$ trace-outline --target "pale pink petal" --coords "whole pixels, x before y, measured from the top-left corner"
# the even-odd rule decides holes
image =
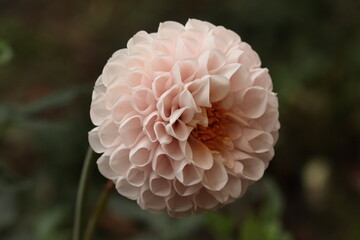
[[[154,127],[154,131],[156,138],[159,142],[162,145],[169,144],[171,142],[172,138],[171,136],[167,134],[166,130],[166,126],[165,123],[161,122],[157,121],[159,122],[155,122]]]
[[[131,94],[131,91],[129,87],[124,84],[118,84],[108,87],[104,98],[104,103],[106,107],[106,108],[111,109],[117,104],[120,99],[124,99],[121,101],[125,101],[125,99],[129,99]]]
[[[211,29],[215,27],[214,25],[210,23],[205,21],[201,21],[196,19],[189,19],[185,25],[185,29],[191,30],[193,29],[198,30],[204,33],[206,33],[210,31]]]
[[[100,125],[111,113],[105,106],[105,94],[103,93],[98,93],[93,95],[93,99],[91,104],[90,115],[91,121],[96,125]]]
[[[189,58],[193,58],[197,56],[199,51],[199,44],[196,40],[189,38],[180,38],[177,43],[177,45],[175,51],[175,58],[178,60],[183,60]]]
[[[244,42],[241,42],[240,45],[241,45],[241,49],[244,50],[244,54],[241,55],[239,59],[239,62],[244,64],[249,68],[253,68],[258,67],[262,64],[258,55],[255,51],[253,51],[250,45]]]
[[[117,177],[118,176],[117,173],[112,170],[109,164],[110,156],[104,153],[97,161],[97,163],[100,173],[107,178],[113,180],[115,180]]]
[[[158,115],[157,111],[155,111],[146,116],[146,117],[143,122],[144,131],[147,136],[150,140],[150,141],[155,142],[157,139],[154,129],[155,128],[154,126],[156,122],[158,119]]]
[[[244,151],[251,153],[262,153],[266,152],[273,146],[274,142],[273,137],[268,133],[254,129],[245,128],[244,130],[243,128],[243,133],[242,137],[238,139],[234,142],[236,148],[241,149]]]
[[[254,86],[259,86],[269,91],[271,91],[273,86],[272,85],[271,77],[270,76],[267,68],[255,68],[257,69],[252,69],[251,79],[252,79]]]
[[[149,179],[149,183],[150,189],[152,193],[158,196],[164,197],[169,195],[171,193],[172,187],[171,182],[168,180],[159,176],[154,173],[150,175]]]
[[[239,138],[242,134],[243,130],[239,125],[235,124],[229,124],[227,130],[227,131],[229,138],[233,139],[234,140]]]
[[[156,101],[154,96],[150,89],[142,88],[134,91],[131,97],[130,101],[134,110],[143,115],[147,115],[152,112],[155,108]]]
[[[186,86],[193,96],[194,99],[198,106],[205,107],[211,107],[210,98],[210,81],[208,76],[206,76],[200,79],[197,79],[187,84]]]
[[[96,81],[95,84],[93,94],[96,93],[105,93],[107,88],[105,87],[103,83],[103,82],[101,74]]]
[[[136,115],[135,116],[131,116],[130,118],[124,120],[121,124],[119,129],[119,133],[122,138],[124,144],[128,147],[129,147],[133,146],[136,142],[136,140],[140,137],[140,133],[142,133],[142,119],[140,116]]]
[[[175,180],[174,183],[174,187],[177,193],[181,196],[188,196],[192,195],[196,193],[203,187],[201,183],[196,184],[188,186],[186,186],[178,180]]]
[[[99,135],[98,132],[99,127],[97,127],[93,129],[88,133],[88,137],[89,143],[92,149],[97,153],[103,153],[106,149],[102,144],[100,141]]]
[[[162,95],[164,93],[171,87],[172,83],[172,79],[170,73],[163,73],[161,74],[155,78],[152,84],[152,90],[156,98],[159,99]]]
[[[184,26],[181,24],[177,22],[171,21],[168,21],[160,23],[158,30],[158,32],[161,32],[165,30],[169,30],[168,29],[176,31],[181,32],[184,30]]]
[[[183,59],[185,60],[177,61],[175,64],[172,70],[172,76],[176,83],[186,83],[193,80],[193,79],[197,72],[198,67],[198,63],[196,60],[192,59]]]
[[[255,153],[263,153],[269,151],[269,150],[274,144],[274,140],[271,134],[264,132],[262,132],[262,133],[258,135],[250,140],[249,139],[249,143],[251,147]]]
[[[209,81],[210,79],[210,98],[211,102],[217,102],[225,98],[228,93],[230,89],[230,84],[229,80],[225,77],[220,75],[212,75],[214,76],[210,76]]]
[[[149,173],[146,169],[142,168],[137,168],[139,167],[132,166],[128,171],[126,177],[126,181],[127,179],[128,183],[134,186],[139,187],[143,185],[147,179]]]
[[[264,162],[259,159],[255,158],[249,158],[247,159],[241,160],[241,164],[242,163],[244,167],[243,172],[243,177],[250,180],[256,181],[260,179],[263,176],[265,168]]]
[[[265,132],[269,132],[276,128],[276,126],[278,122],[279,114],[278,109],[268,105],[266,112],[260,117],[255,121],[261,126],[261,127]]]
[[[136,44],[138,44],[150,41],[153,39],[151,37],[147,32],[143,31],[139,31],[129,40],[127,44],[127,48],[130,48]]]
[[[156,195],[152,193],[150,189],[148,189],[146,190],[141,192],[140,197],[138,200],[138,203],[143,209],[158,210],[164,209],[166,207],[165,200],[164,198]]]
[[[152,69],[155,72],[170,72],[174,64],[174,57],[170,55],[161,55],[154,58],[151,63]]]
[[[230,175],[228,175],[229,178],[227,183],[225,187],[229,193],[232,198],[238,198],[242,192],[242,183],[241,179],[238,178],[234,176]]]
[[[220,38],[217,37],[211,34],[209,34],[204,41],[201,48],[201,51],[205,51],[213,49],[216,49],[221,52],[224,53],[226,52],[228,45],[224,39]]]
[[[201,55],[198,60],[200,66],[199,67],[199,71],[197,75],[199,78],[199,76],[203,76],[209,74],[216,74],[218,70],[222,68],[226,63],[226,59],[223,53],[222,53],[214,48],[201,54]]]
[[[252,86],[251,81],[251,76],[249,71],[245,65],[239,65],[238,69],[237,69],[231,77],[230,80],[230,88],[232,92],[237,92],[243,89],[248,88]]]
[[[179,107],[181,108],[185,108],[192,112],[192,116],[196,113],[200,112],[200,109],[198,105],[196,104],[198,104],[191,93],[187,90],[183,90],[179,95]]]
[[[167,133],[176,139],[180,141],[184,141],[188,139],[189,135],[192,130],[192,128],[187,126],[183,121],[179,120],[177,120],[177,121],[171,124],[170,122],[166,127],[166,129]]]
[[[173,159],[178,160],[180,160],[184,158],[184,154],[181,149],[178,140],[174,138],[172,138],[171,142],[167,144],[163,144],[162,147],[164,151],[167,155]]]
[[[256,154],[256,156],[260,159],[264,161],[265,167],[266,169],[268,165],[270,160],[273,158],[275,153],[274,154],[274,149],[272,146],[267,152],[259,153]]]
[[[187,161],[191,159],[193,159],[193,155],[190,144],[189,145],[188,141],[179,141],[179,145],[182,152],[184,156]]]
[[[127,173],[131,166],[131,164],[129,160],[129,154],[130,150],[123,145],[121,145],[111,154],[110,159],[109,165],[111,169],[119,175],[122,176],[126,176]]]
[[[188,197],[184,197],[177,195],[175,195],[167,200],[166,203],[168,210],[174,212],[184,212],[189,210],[193,207],[193,203],[192,202]]]
[[[246,89],[240,96],[241,99],[239,103],[239,107],[241,111],[246,117],[251,118],[257,118],[261,116],[265,112],[267,104],[267,92],[265,89],[255,86],[257,87],[251,87]]]
[[[169,179],[174,179],[175,177],[175,172],[173,166],[173,160],[168,157],[161,149],[162,148],[158,148],[154,155],[154,157],[152,163],[152,168],[155,173],[164,178]]]
[[[142,70],[136,70],[138,69],[134,70],[133,70],[126,75],[122,76],[124,82],[130,86],[132,87],[136,87],[138,86],[150,88],[151,87],[151,83],[149,80],[149,78],[146,73]]]
[[[207,188],[214,191],[218,191],[222,189],[225,185],[228,179],[228,175],[226,170],[223,164],[215,161],[211,169],[204,171],[204,175],[202,180],[202,184]]]
[[[114,81],[118,76],[120,76],[124,75],[127,71],[124,67],[118,64],[114,64],[110,62],[104,67],[102,74],[102,80],[105,87],[109,87]]]
[[[227,111],[230,111],[233,107],[235,103],[234,93],[230,92],[229,93],[227,96],[217,103],[220,108]]]
[[[153,145],[151,141],[150,141],[146,136],[141,139],[131,148],[129,156],[130,162],[136,166],[141,167],[145,166],[150,163],[151,159],[151,152]]]
[[[128,183],[126,179],[124,178],[118,178],[116,182],[116,188],[119,193],[124,196],[130,199],[134,200],[138,199],[140,192],[140,187],[136,187]]]
[[[212,155],[210,151],[204,144],[197,140],[193,137],[190,137],[188,141],[192,151],[193,158],[192,160],[194,165],[202,169],[207,170],[211,168],[213,164],[213,159]]]
[[[179,86],[175,85],[168,90],[164,93],[163,93],[158,101],[157,106],[158,112],[159,110],[159,115],[161,116],[163,120],[168,121],[171,116],[172,112],[174,111],[174,109],[178,107],[177,104],[173,104],[178,101],[177,100],[179,92]]]
[[[221,75],[229,79],[237,72],[241,65],[242,64],[235,63],[231,63],[224,66],[217,70],[216,74],[219,75]]]
[[[177,173],[176,176],[179,181],[186,186],[193,185],[198,183],[201,182],[201,181],[203,177],[203,170],[198,168],[195,166],[191,164],[188,164],[184,166],[182,170]]]
[[[228,49],[226,53],[225,54],[228,63],[234,63],[238,64],[239,62],[239,60],[244,53],[244,51],[238,48],[240,47],[236,46],[231,49]]]
[[[220,152],[220,154],[222,158],[223,162],[222,162],[225,167],[230,169],[233,168],[234,164],[234,158],[232,153],[232,149],[231,151],[223,149],[219,150]]]
[[[219,38],[223,38],[226,43],[227,41],[227,44],[228,46],[238,44],[241,42],[240,36],[231,30],[227,29],[222,26],[217,26],[211,30],[211,34]]]
[[[214,197],[210,194],[203,188],[202,188],[195,197],[196,206],[201,208],[208,209],[212,209],[216,207],[219,203],[216,199],[215,197]]]
[[[174,62],[175,61],[174,56],[173,56],[175,43],[170,39],[160,38],[156,38],[152,44],[152,47],[160,54],[153,59],[155,59],[159,56],[171,56],[171,59],[172,57]],[[161,68],[163,69],[167,68],[167,65],[169,63],[167,58],[163,59],[161,59],[165,61],[165,66]],[[173,65],[169,66],[172,67],[172,66]]]
[[[109,120],[105,120],[99,127],[98,131],[99,139],[102,145],[106,148],[110,148],[118,145],[121,144],[121,139],[118,133],[119,126],[112,121],[113,120],[107,119]]]
[[[214,197],[215,197],[218,202],[222,204],[226,203],[229,199],[230,195],[229,194],[228,188],[227,190],[225,186],[224,189],[223,189],[219,191],[215,191],[207,190],[209,194],[210,194]]]
[[[119,98],[117,102],[114,106],[111,112],[112,118],[113,118],[115,123],[121,123],[124,119],[133,115],[136,115],[136,111],[132,108],[129,96],[124,96],[120,98]]]

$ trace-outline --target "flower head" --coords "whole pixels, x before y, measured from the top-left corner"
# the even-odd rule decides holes
[[[279,127],[278,116],[278,103],[276,94],[272,92],[272,83],[267,69],[262,67],[257,53],[235,33],[220,26],[215,26],[207,22],[191,19],[184,26],[175,22],[165,22],[160,24],[158,32],[149,34],[141,30],[128,41],[127,48],[115,52],[104,67],[102,74],[96,82],[93,94],[90,114],[92,121],[97,127],[89,132],[89,141],[94,151],[103,154],[97,161],[100,172],[107,178],[114,182],[119,193],[136,201],[143,208],[157,213],[166,212],[173,216],[185,216],[222,206],[233,201],[243,195],[249,184],[260,179],[274,154],[273,147],[276,141]]]

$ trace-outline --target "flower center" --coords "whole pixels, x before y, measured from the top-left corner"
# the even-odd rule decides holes
[[[197,125],[197,127],[192,130],[191,134],[197,139],[203,143],[211,150],[216,150],[220,148],[226,148],[225,141],[229,139],[227,131],[227,126],[229,121],[226,117],[226,111],[220,108],[214,103],[211,108],[206,108],[206,111],[208,119],[208,128],[201,125]]]

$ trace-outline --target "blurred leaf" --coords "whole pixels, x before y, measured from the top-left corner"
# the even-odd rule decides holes
[[[132,240],[139,239],[153,239],[164,240],[187,239],[192,233],[192,232],[200,228],[200,227],[204,222],[204,216],[192,216],[182,219],[178,219],[172,218],[166,215],[157,215],[141,209],[136,203],[137,202],[130,201],[119,196],[115,196],[112,198],[110,198],[109,204],[109,208],[114,212],[118,214],[122,217],[128,218],[136,222],[141,222],[149,227],[150,232],[144,235],[138,236],[131,238]]]
[[[274,182],[271,179],[267,178],[263,180],[264,188],[265,200],[262,206],[258,215],[253,214],[255,213],[250,213],[245,220],[240,231],[240,236],[239,240],[292,240],[291,236],[283,230],[281,222],[281,215],[283,206],[283,202],[282,197],[280,191]]]
[[[251,215],[247,217],[242,226],[240,236],[240,240],[256,240],[261,239],[261,236],[260,229],[263,227],[259,225],[256,218],[252,215]]]
[[[235,220],[230,217],[221,214],[221,213],[217,211],[214,211],[210,212],[206,215],[207,219],[207,223],[210,228],[215,234],[217,237],[217,239],[232,239],[232,234],[234,230],[235,224]]]
[[[11,60],[13,57],[13,52],[9,44],[6,42],[2,40],[0,40],[0,65],[4,65],[11,61]]]
[[[360,222],[355,222],[357,223],[353,223],[353,230],[350,235],[347,239],[348,240],[359,240],[360,238]]]
[[[68,231],[63,231],[59,229],[66,216],[66,209],[62,207],[56,207],[58,208],[54,208],[50,209],[43,214],[38,221],[36,227],[35,235],[35,239],[42,240],[56,240],[69,239],[70,237],[70,232]]]
[[[78,96],[83,93],[87,93],[89,91],[89,87],[84,85],[77,85],[79,86],[74,86],[64,89],[57,91],[42,98],[38,100],[32,102],[28,104],[22,108],[22,112],[26,114],[33,114],[58,107],[60,107],[71,102],[72,101]]]
[[[279,219],[281,213],[283,208],[283,202],[281,194],[279,189],[276,185],[275,182],[268,178],[264,181],[265,192],[267,193],[266,200],[263,207],[261,211],[261,218],[265,220],[273,221]]]
[[[15,199],[14,192],[12,191],[7,191],[1,190],[0,193],[0,230],[2,230],[7,227],[11,225],[16,220],[17,214],[17,209],[15,203]]]
[[[202,227],[204,221],[203,216],[198,216],[194,215],[183,219],[173,219],[173,223],[166,228],[166,238],[163,239],[187,239],[194,231]]]

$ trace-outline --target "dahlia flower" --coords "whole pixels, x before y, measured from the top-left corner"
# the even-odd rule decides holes
[[[129,199],[136,200],[140,207],[156,213],[166,212],[172,216],[178,217],[201,213],[209,209],[217,208],[229,203],[242,196],[250,184],[260,179],[274,154],[273,146],[277,140],[279,126],[278,117],[278,103],[276,94],[272,92],[272,82],[267,69],[262,67],[257,53],[234,32],[221,26],[215,26],[207,22],[191,19],[184,25],[174,22],[161,23],[156,33],[138,32],[127,42],[127,48],[119,50],[109,59],[95,85],[93,93],[90,114],[92,122],[97,126],[89,132],[89,142],[94,151],[103,155],[96,162],[102,175],[114,182],[118,192]]]

